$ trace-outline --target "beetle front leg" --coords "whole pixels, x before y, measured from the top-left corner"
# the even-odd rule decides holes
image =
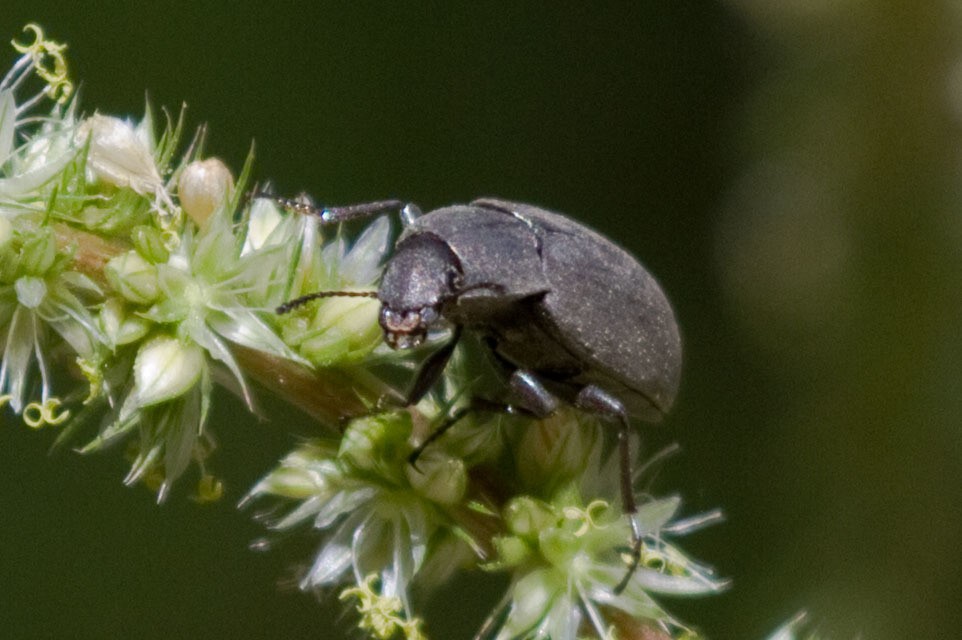
[[[558,401],[531,372],[516,369],[509,378],[509,386],[514,394],[523,403],[519,406],[493,401],[478,397],[472,398],[468,406],[459,408],[435,429],[426,438],[409,456],[408,462],[417,469],[416,462],[426,448],[470,412],[523,413],[538,418],[545,418],[557,409]],[[460,335],[460,325],[449,343],[434,353],[422,367],[411,394],[421,393],[413,403],[409,395],[409,404],[414,404],[430,387],[443,369]]]
[[[626,574],[614,589],[614,594],[618,595],[624,590],[639,564],[642,539],[637,517],[637,505],[635,499],[632,477],[630,445],[630,425],[626,408],[617,398],[595,385],[589,385],[580,390],[574,402],[580,408],[607,417],[617,419],[619,423],[618,441],[619,451],[621,494],[624,513],[628,516],[632,535],[631,562]]]

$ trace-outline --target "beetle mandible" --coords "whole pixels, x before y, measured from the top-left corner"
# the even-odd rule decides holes
[[[405,226],[387,263],[377,293],[352,294],[376,297],[381,303],[379,322],[390,347],[404,349],[420,345],[432,327],[443,319],[454,327],[451,338],[428,358],[417,375],[407,400],[415,404],[440,376],[464,329],[478,333],[509,372],[508,383],[516,405],[542,418],[557,409],[559,399],[618,423],[622,505],[631,522],[633,562],[615,592],[623,590],[637,565],[641,542],[632,482],[629,440],[629,417],[656,423],[669,410],[677,393],[681,367],[681,340],[672,308],[657,282],[636,259],[605,237],[563,215],[536,206],[489,198],[441,208],[422,215],[415,206],[392,200],[335,208],[316,208],[298,201],[274,198],[284,206],[331,223],[400,210]],[[289,301],[277,309],[282,314],[313,299],[352,293],[320,292]]]

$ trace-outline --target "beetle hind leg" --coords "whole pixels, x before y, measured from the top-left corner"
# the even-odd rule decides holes
[[[619,424],[618,438],[621,493],[624,513],[629,517],[632,539],[630,564],[625,575],[613,591],[616,595],[622,593],[639,565],[642,540],[639,524],[637,520],[637,505],[635,499],[632,478],[630,443],[630,425],[626,408],[620,400],[596,385],[588,385],[580,390],[575,399],[575,405],[584,410],[609,418],[618,420]]]

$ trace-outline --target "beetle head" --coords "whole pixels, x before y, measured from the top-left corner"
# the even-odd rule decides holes
[[[422,233],[402,239],[387,265],[377,294],[382,304],[379,320],[387,344],[394,349],[404,349],[416,347],[423,342],[429,329],[440,319],[442,305],[454,296],[454,282],[461,271],[459,262],[447,244],[432,234]]]

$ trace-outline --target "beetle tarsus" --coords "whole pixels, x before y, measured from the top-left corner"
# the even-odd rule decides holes
[[[458,422],[470,411],[475,409],[475,407],[470,406],[460,408],[457,410],[428,435],[426,439],[415,448],[408,457],[408,462],[414,469],[420,473],[421,471],[417,466],[417,461],[429,445],[433,443]]]

